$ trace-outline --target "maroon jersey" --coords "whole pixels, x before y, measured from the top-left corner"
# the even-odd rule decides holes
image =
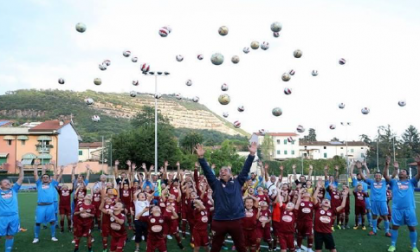
[[[123,224],[121,224],[117,223],[114,217],[110,217],[110,233],[112,237],[123,237],[127,235],[124,222]],[[121,220],[121,219],[125,221],[125,215],[122,213],[120,213],[116,215],[114,213],[115,217],[116,217]]]
[[[387,201],[387,205],[391,199],[392,201],[392,194],[390,190],[387,190],[386,193]]]
[[[246,230],[251,230],[255,229],[257,225],[257,221],[258,209],[254,207],[251,208],[253,209],[247,210],[249,209],[245,209],[245,217],[241,219],[243,228]]]
[[[99,193],[94,193],[92,199],[93,199],[92,203],[98,210],[101,203],[101,194]]]
[[[160,216],[154,216],[152,215],[148,217],[148,234],[147,238],[151,240],[164,240],[163,229],[164,222],[169,220],[169,218],[168,217]]]
[[[257,196],[259,200],[259,202],[264,201],[268,203],[266,204],[270,204],[270,198],[266,195],[264,194],[260,195],[258,194]]]
[[[195,210],[194,208],[194,229],[199,230],[207,230],[208,220],[208,214],[206,210],[200,210],[196,208]]]
[[[314,205],[313,202],[309,201],[301,201],[298,211],[298,221],[312,221],[313,219],[313,209]]]
[[[59,206],[64,207],[70,207],[71,198],[71,194],[73,190],[64,190],[60,189],[58,190],[59,196]]]
[[[80,204],[76,210],[76,211],[81,212],[83,209],[86,213],[90,214],[95,215],[96,211],[96,207],[93,204],[87,205],[83,203],[81,205]],[[82,219],[81,224],[86,226],[91,224],[94,216],[86,216],[85,213],[81,213],[80,212],[79,217],[81,221]]]
[[[297,211],[296,210],[288,211],[286,209],[286,205],[283,205],[281,208],[281,216],[279,224],[279,229],[277,230],[281,233],[294,233],[295,231],[295,224],[297,215]]]
[[[202,200],[204,204],[205,205],[208,212],[210,213],[212,211],[210,210],[213,206],[214,208],[213,203],[208,196],[208,195],[206,192],[203,196],[203,199]]]
[[[128,189],[126,190],[122,188],[120,190],[120,194],[121,202],[126,205],[130,203],[132,201],[131,198],[132,192],[131,194],[131,189]]]
[[[334,191],[330,189],[328,189],[329,195],[330,193],[331,201],[331,207],[334,208],[335,208],[341,205],[341,201],[340,194],[337,190]]]
[[[331,227],[332,227],[334,221],[333,217],[337,214],[335,207],[334,209],[331,208],[327,210],[325,210],[321,207],[319,203],[314,206],[315,212],[315,217],[314,228],[315,232],[324,233],[332,233]]]
[[[105,213],[104,213],[103,212],[101,221],[103,225],[110,225],[110,215]],[[111,210],[113,209],[113,205],[108,205],[106,204],[103,206],[104,210]]]
[[[181,192],[177,189],[179,188],[173,187],[171,185],[169,192],[170,194],[175,195],[175,198],[179,198],[178,197],[180,193]]]
[[[260,213],[259,220],[257,224],[258,227],[262,227],[262,221],[265,221],[269,219],[270,217],[271,219],[271,212],[268,207],[266,210],[262,210],[261,208]],[[270,222],[269,222],[265,224],[265,226],[270,225]]]
[[[78,190],[76,195],[74,195],[74,199],[75,201],[81,196],[83,196],[84,199],[85,195],[86,197],[87,191],[86,189],[79,190],[81,189]]]
[[[365,198],[367,197],[367,193],[362,191],[353,191],[353,193],[355,197],[355,206],[357,206],[364,207],[365,205]]]
[[[162,214],[166,217],[168,217],[170,219],[177,219],[175,218],[174,218],[172,213],[169,209],[170,205],[171,206],[175,208],[175,212],[179,212],[178,211],[177,205],[175,201],[170,202],[169,200],[166,200],[164,209],[162,210]]]
[[[298,190],[291,190],[289,194],[289,202],[293,202],[294,199],[298,197],[297,196],[299,192]]]

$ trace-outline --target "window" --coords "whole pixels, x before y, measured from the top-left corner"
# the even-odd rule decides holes
[[[281,154],[280,150],[277,150],[277,155],[280,155]]]
[[[284,144],[286,145],[288,141],[287,139],[284,139]]]
[[[327,158],[327,153],[324,153],[324,158]]]
[[[7,162],[7,157],[0,157],[0,165],[2,165]]]
[[[286,151],[285,149],[284,154],[287,155],[287,150]]]
[[[25,140],[21,140],[21,145],[25,145],[26,140],[25,142]]]
[[[364,149],[362,146],[361,149]]]
[[[12,140],[6,140],[8,141],[8,145],[11,146],[12,144]]]
[[[351,149],[350,152],[353,153],[354,153],[354,149]]]
[[[277,144],[280,144],[280,140],[277,140]]]
[[[343,147],[340,148],[343,149]]]
[[[291,143],[293,146],[295,142],[295,141],[294,139]]]
[[[50,163],[50,159],[41,159],[41,165],[45,165]]]
[[[79,150],[79,156],[83,155],[83,151],[81,150]]]
[[[291,154],[294,155],[295,153],[294,149],[293,151],[292,149]]]

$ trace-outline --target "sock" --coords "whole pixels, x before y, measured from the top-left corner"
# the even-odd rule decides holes
[[[372,225],[372,215],[370,211],[367,213],[367,219],[370,225]]]
[[[68,215],[67,220],[67,221],[68,229],[72,228],[71,227],[71,219]],[[63,224],[63,226],[64,226],[64,225]]]
[[[373,232],[376,233],[377,231],[377,219],[373,219],[372,222],[373,228]]]
[[[308,249],[311,249],[313,245],[313,242],[314,238],[312,237],[308,237],[308,241],[307,239],[308,243],[307,246],[308,244]]]
[[[55,237],[56,227],[55,223],[54,223],[50,225],[51,237]]]
[[[75,249],[78,249],[79,248],[80,240],[78,237],[76,238],[75,239]]]
[[[108,238],[103,238],[102,240],[103,248],[104,250],[108,248],[107,239]]]
[[[34,228],[35,232],[35,238],[39,238],[39,235],[41,227],[40,225],[38,226],[39,225],[35,225],[35,230]]]
[[[358,215],[358,222],[357,222],[359,226],[361,223],[361,215]]]
[[[11,252],[13,247],[14,239],[14,238],[10,239],[6,239],[5,244],[5,252]]]
[[[377,226],[378,228],[381,222],[382,222],[382,218],[380,216],[377,220]]]
[[[386,234],[387,233],[389,232],[389,223],[391,223],[387,220],[385,221],[384,222],[384,226]]]
[[[92,247],[92,237],[90,234],[87,238],[88,249],[91,249]]]
[[[396,246],[396,242],[398,237],[398,230],[391,229],[391,246],[395,246],[394,247]],[[411,237],[411,231],[410,233],[410,239]]]
[[[174,235],[177,242],[177,243],[181,243],[182,240],[179,234],[180,233],[177,233]]]
[[[347,227],[349,220],[349,216],[347,213],[345,216],[345,224]]]
[[[298,235],[297,238],[297,247],[300,248],[301,248],[303,237],[300,235]]]
[[[409,235],[412,247],[413,248],[411,249],[416,248],[417,235],[417,231],[411,232],[410,230]]]
[[[61,229],[64,229],[64,218],[60,219],[60,225]]]

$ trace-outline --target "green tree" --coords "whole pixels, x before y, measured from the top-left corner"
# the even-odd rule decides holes
[[[416,154],[420,152],[420,140],[418,131],[414,126],[410,125],[405,131],[402,136],[402,142],[403,152],[405,152],[405,157],[412,157]]]
[[[136,116],[132,119],[131,120],[131,125],[136,128],[143,126],[154,126],[155,122],[155,110],[153,107],[149,106],[143,106],[140,112],[136,114]],[[169,124],[169,119],[165,117],[158,112],[158,125],[161,124]]]
[[[316,134],[315,129],[311,128],[310,127],[309,132],[307,136],[304,136],[304,140],[307,141],[317,141],[316,136]]]
[[[222,144],[220,149],[215,150],[211,152],[210,159],[211,163],[216,165],[217,170],[224,166],[230,166],[234,174],[238,174],[242,168],[244,163],[244,158],[239,156],[236,152],[236,149],[234,144],[229,140],[225,140]]]
[[[203,142],[203,138],[202,134],[199,133],[194,131],[191,131],[180,140],[180,144],[184,150],[188,153],[192,154],[194,153],[194,149],[197,144]]]
[[[267,160],[271,160],[273,155],[274,145],[273,139],[269,134],[265,134],[263,140],[263,141],[260,147],[262,156],[263,159],[269,161]]]

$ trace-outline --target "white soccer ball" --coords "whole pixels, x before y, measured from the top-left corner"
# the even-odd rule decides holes
[[[198,54],[197,57],[197,59],[202,60],[203,60],[204,56],[202,54]]]
[[[224,26],[221,26],[218,31],[218,32],[221,36],[225,36],[227,35],[229,31],[228,27]]]
[[[133,86],[138,86],[139,85],[139,81],[137,80],[133,80],[132,83]]]
[[[147,73],[150,69],[150,65],[146,63],[144,63],[143,65],[142,63],[140,70],[143,72]]]
[[[215,65],[221,65],[224,61],[224,57],[223,55],[219,53],[216,53],[212,55],[211,58],[211,62]]]
[[[299,50],[295,50],[293,54],[295,58],[301,58],[302,56],[302,51],[298,49]]]
[[[76,30],[81,33],[84,33],[86,30],[86,25],[83,23],[77,23],[76,26]]]
[[[135,91],[131,91],[130,94],[131,97],[136,97],[137,96],[137,92]]]
[[[282,115],[282,111],[281,108],[277,107],[275,107],[274,109],[273,107],[272,114],[277,117]]]
[[[291,77],[288,73],[284,73],[282,76],[282,80],[286,82],[288,82],[291,78]]]
[[[369,114],[370,110],[369,108],[365,107],[361,109],[362,114],[366,115]]]
[[[318,77],[318,71],[317,70],[313,70],[312,72],[312,76],[316,77],[317,75]]]
[[[248,47],[244,47],[243,51],[246,55],[247,54],[250,52],[250,48]]]
[[[289,137],[287,138],[288,142],[294,142],[294,139],[291,137]]]
[[[178,92],[175,96],[177,100],[181,100],[182,99],[182,95],[179,93]]]
[[[159,93],[157,93],[154,95],[155,99],[160,99],[161,98],[161,94]]]
[[[178,62],[182,62],[184,58],[182,55],[178,55],[177,54],[176,59]]]
[[[280,33],[278,32],[273,32],[273,36],[276,38],[278,38],[280,35]]]
[[[332,130],[333,130],[337,127],[333,124],[332,124],[328,127]]]
[[[99,78],[95,78],[94,80],[94,84],[97,85],[101,85],[102,84],[102,80]]]
[[[235,55],[236,56],[233,56],[231,60],[232,62],[232,63],[236,64],[239,63],[240,59],[239,60],[239,56]]]
[[[342,59],[339,59],[339,64],[342,65],[346,64],[346,60],[344,58],[340,58]]]
[[[225,82],[223,85],[222,83],[221,90],[224,91],[228,91],[229,88],[227,84]]]
[[[345,108],[345,104],[343,103],[339,103],[338,107],[341,109],[344,109]]]
[[[230,103],[230,96],[227,94],[223,94],[219,96],[218,100],[221,105],[226,105]]]
[[[286,95],[290,95],[292,92],[290,88],[286,88],[285,87],[284,92]]]
[[[161,28],[166,29],[170,34],[172,32],[172,28],[168,25]]]
[[[261,135],[265,135],[265,130],[264,129],[260,129],[259,132]]]
[[[137,63],[138,59],[137,57],[132,57],[132,59],[131,59],[133,63]]]
[[[103,64],[99,64],[99,68],[102,72],[103,71],[107,69],[107,66]]]
[[[94,102],[95,101],[91,98],[87,98],[83,101],[85,101],[86,105],[92,105]]]
[[[402,100],[400,100],[399,102],[398,100],[398,104],[401,108],[402,107],[406,106],[406,101]]]
[[[228,112],[224,112],[223,115],[223,117],[227,118],[229,115],[229,113]]]
[[[131,51],[126,50],[126,51],[123,52],[123,56],[125,57],[129,57],[131,55]]]
[[[245,108],[244,107],[243,105],[240,106],[236,109],[240,112],[243,112]]]
[[[261,49],[265,50],[269,49],[269,43],[264,41],[261,45]]]
[[[254,41],[252,42],[251,43],[251,48],[255,50],[259,48],[259,42],[258,41]]]
[[[108,60],[104,60],[102,64],[106,65],[107,67],[111,65],[111,61],[107,59]]]
[[[235,128],[240,128],[241,127],[241,123],[239,121],[235,121],[233,124]]]
[[[296,129],[298,133],[304,133],[305,132],[305,128],[301,125],[298,125],[297,129]]]
[[[162,37],[167,37],[170,32],[166,28],[162,27],[163,28],[159,29],[159,35]]]
[[[66,81],[62,78],[59,78],[58,81],[59,84],[64,84],[65,82]]]
[[[98,115],[94,115],[93,117],[92,115],[92,121],[95,122],[99,122],[100,121],[100,117]]]
[[[186,82],[187,87],[188,86],[192,86],[193,83],[191,79],[188,79]]]
[[[289,75],[294,76],[295,74],[295,70],[291,69],[289,72]]]
[[[193,102],[198,102],[199,101],[199,97],[198,96],[194,96],[196,97],[193,97]]]
[[[271,30],[274,32],[280,32],[282,28],[282,26],[279,22],[275,22],[271,24]]]

